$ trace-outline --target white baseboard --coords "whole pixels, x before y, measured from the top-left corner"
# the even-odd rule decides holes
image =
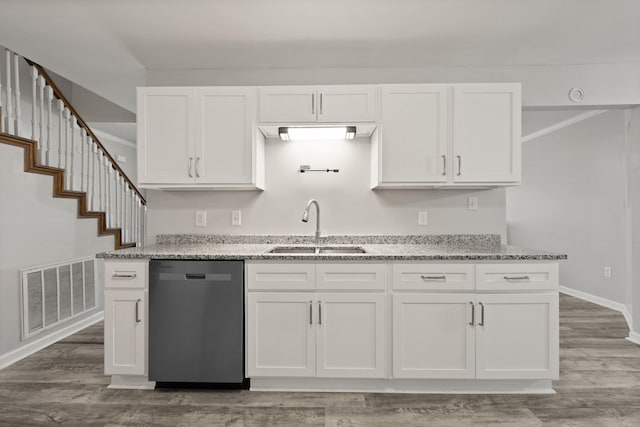
[[[628,338],[627,336],[627,340],[636,344],[640,345],[640,333],[632,332],[631,331]]]
[[[624,317],[630,331],[628,340],[635,343],[640,344],[640,334],[633,332],[633,318],[626,305],[600,297],[584,292],[562,286],[559,287],[560,292],[598,305],[620,312]]]
[[[0,355],[0,370],[50,345],[100,321],[104,319],[104,312],[101,311],[88,317],[78,321],[43,337],[28,343],[6,354]]]

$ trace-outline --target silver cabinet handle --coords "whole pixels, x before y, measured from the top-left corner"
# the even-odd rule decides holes
[[[519,281],[524,280],[529,281],[530,279],[531,278],[527,275],[523,275],[525,276],[504,276],[504,280],[511,281]]]
[[[315,93],[312,93],[312,103],[311,101],[312,109],[312,114],[315,114]]]
[[[446,277],[445,275],[433,276],[428,276],[422,275],[420,276],[423,281],[446,281]]]
[[[135,304],[135,317],[136,323],[140,323],[142,321],[139,317],[139,304],[141,301],[141,299],[138,299]]]
[[[471,306],[471,321],[469,324],[470,326],[474,326],[475,324],[475,307],[473,302],[469,302],[469,303]]]
[[[320,97],[319,114],[323,115],[323,95],[321,92]]]
[[[313,315],[312,313],[313,309],[313,305],[311,299],[309,302],[309,324],[312,325],[313,323]]]
[[[133,279],[137,277],[136,273],[121,273],[115,272],[112,274],[112,278],[120,278]]]
[[[189,177],[193,177],[192,171],[192,167],[193,157],[189,157],[188,169],[188,173]]]
[[[322,310],[321,301],[318,301],[319,309],[319,325],[322,325]]]
[[[199,170],[199,165],[200,157],[196,157],[195,164],[195,175],[198,179],[200,177]]]
[[[479,323],[477,324],[480,326],[484,326],[485,318],[485,314],[484,307],[483,303],[480,302],[479,304],[481,308],[481,319]]]
[[[456,158],[457,156],[458,165],[458,169],[457,176],[460,176],[461,174],[461,166],[462,164],[461,159],[461,155],[457,155]]]
[[[446,156],[444,155],[442,155],[443,165],[443,169],[442,176],[446,176]]]

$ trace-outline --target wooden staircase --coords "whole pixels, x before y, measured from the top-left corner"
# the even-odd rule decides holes
[[[42,66],[25,59],[25,63],[31,68],[33,79],[32,117],[31,138],[21,137],[20,96],[20,57],[6,49],[6,63],[14,65],[15,98],[12,98],[10,68],[7,67],[6,81],[0,75],[0,142],[24,148],[24,171],[53,176],[53,198],[77,198],[77,218],[94,218],[98,220],[98,236],[113,235],[115,249],[134,247],[143,243],[145,232],[146,200],[129,178],[117,164],[84,121],[76,112]],[[55,142],[52,133],[52,102],[55,98],[59,104],[58,161],[48,155]],[[79,127],[81,136],[80,146],[82,158],[78,161],[76,152],[78,148],[73,136]],[[74,162],[82,165],[79,185],[74,185]],[[3,112],[1,88],[3,80],[7,83],[4,98],[9,108]],[[5,129],[4,122],[11,125],[12,129]],[[40,109],[38,109],[38,88],[40,95]],[[51,165],[56,162],[62,168]],[[85,147],[87,151],[85,162]]]

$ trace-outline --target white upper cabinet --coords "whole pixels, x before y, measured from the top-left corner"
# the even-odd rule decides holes
[[[470,183],[479,182],[520,182],[521,144],[521,97],[519,84],[464,84],[453,86],[453,133],[452,137],[455,166],[454,181]]]
[[[426,182],[447,182],[446,160],[448,141],[448,87],[443,85],[383,85],[381,91],[381,118],[379,136],[382,142],[380,146],[380,169],[381,181],[385,183],[414,185]]]
[[[156,88],[139,88],[137,95],[137,109],[138,183],[141,187],[145,184],[184,184],[193,182],[192,164],[194,155],[193,148],[195,141],[194,123],[195,115],[195,89],[186,87],[158,87]]]
[[[487,187],[505,185],[516,185],[520,182],[521,105],[520,84],[507,84],[412,85],[380,85],[381,97],[379,129],[372,135],[372,188],[424,188]]]
[[[256,128],[257,115],[256,98],[256,89],[251,87],[215,87],[199,88],[187,87],[177,88],[150,87],[138,89],[138,145],[139,185],[144,188],[229,189],[261,189],[264,185],[263,149],[264,137]]]
[[[259,120],[263,123],[279,123],[283,124],[296,123],[312,123],[316,122],[339,123],[375,122],[376,118],[377,106],[377,85],[337,85],[335,86],[268,86],[259,88]]]

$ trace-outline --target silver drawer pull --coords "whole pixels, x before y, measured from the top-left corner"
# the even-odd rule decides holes
[[[525,276],[504,276],[504,280],[508,280],[506,281],[513,280],[517,280],[515,281],[524,280],[530,280],[530,277],[527,275],[523,275]]]
[[[446,281],[446,277],[445,275],[433,276],[428,276],[422,275],[420,276],[423,281]]]
[[[115,272],[112,274],[112,278],[120,278],[133,279],[137,277],[137,274],[135,273],[119,273]]]

